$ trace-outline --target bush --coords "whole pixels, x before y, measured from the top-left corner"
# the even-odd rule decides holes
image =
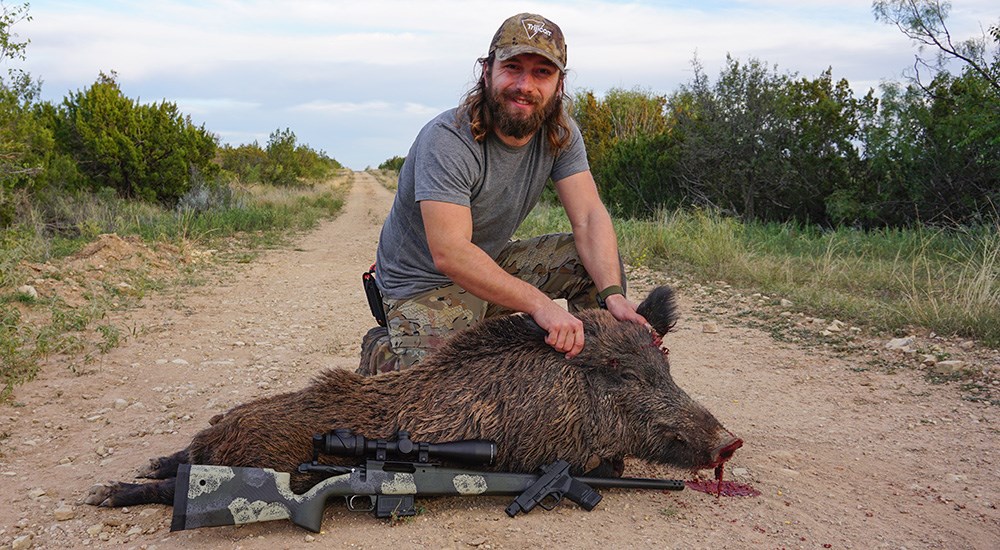
[[[115,189],[122,197],[156,201],[171,206],[187,192],[191,184],[190,175],[193,169],[207,175],[217,171],[211,163],[216,149],[215,137],[204,128],[195,126],[187,116],[181,114],[175,104],[164,101],[158,104],[141,104],[123,95],[113,73],[109,76],[102,73],[92,87],[69,95],[53,117],[54,131],[59,149],[72,157],[92,188],[109,187]]]
[[[248,183],[262,182],[262,169],[267,160],[267,154],[256,141],[251,144],[244,144],[234,147],[227,144],[220,147],[217,153],[216,161],[224,172],[232,175],[241,182]]]
[[[608,148],[594,173],[595,179],[601,182],[599,189],[606,205],[616,215],[624,217],[647,218],[663,206],[681,206],[680,201],[683,195],[678,188],[674,175],[680,143],[673,132],[666,132],[654,135],[643,135],[619,141]]]
[[[318,181],[330,177],[333,171],[342,167],[337,161],[329,157],[325,152],[315,150],[306,145],[298,145],[296,135],[289,128],[272,132],[265,148],[261,148],[256,142],[235,147],[225,145],[220,148],[217,160],[222,169],[244,183],[263,183],[282,186],[289,186]]]
[[[388,159],[381,163],[378,167],[381,170],[392,170],[397,172],[401,170],[406,157],[394,156],[392,158]]]
[[[221,182],[208,182],[198,174],[192,174],[192,186],[178,202],[177,207],[178,212],[203,212],[213,210],[223,210],[243,207],[244,202],[240,196],[231,186]]]

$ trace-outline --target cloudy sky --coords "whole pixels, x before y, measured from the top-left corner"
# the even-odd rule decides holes
[[[696,55],[713,81],[727,54],[742,60],[755,58],[801,76],[815,77],[828,67],[862,93],[882,80],[900,80],[902,72],[912,65],[915,47],[893,27],[874,21],[870,0],[533,1],[251,0],[33,0],[29,9],[33,20],[18,24],[13,31],[30,40],[24,69],[43,81],[43,97],[57,103],[69,92],[89,87],[101,72],[115,71],[125,95],[150,102],[168,99],[227,143],[265,142],[274,129],[290,127],[300,140],[357,170],[376,165],[395,155],[404,155],[420,127],[435,114],[454,105],[474,80],[474,59],[485,54],[493,34],[504,18],[520,12],[540,13],[559,24],[567,37],[570,90],[590,89],[598,93],[617,87],[668,94],[691,78],[691,61]],[[968,38],[1000,19],[995,0],[954,0],[948,23],[956,38]]]

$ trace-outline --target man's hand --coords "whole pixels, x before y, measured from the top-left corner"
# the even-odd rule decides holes
[[[571,359],[580,353],[584,346],[584,333],[582,321],[568,312],[553,301],[549,301],[536,311],[528,312],[534,320],[543,330],[548,332],[545,342],[556,350],[565,353],[566,359]]]
[[[605,302],[608,311],[618,320],[631,322],[642,325],[648,328],[651,328],[647,320],[636,312],[638,306],[630,301],[624,296],[619,294],[615,294],[608,297]]]

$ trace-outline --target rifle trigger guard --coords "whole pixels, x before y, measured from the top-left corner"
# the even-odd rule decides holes
[[[352,495],[350,496],[345,496],[346,504],[349,511],[356,512],[370,512],[374,510],[376,505],[376,495]]]

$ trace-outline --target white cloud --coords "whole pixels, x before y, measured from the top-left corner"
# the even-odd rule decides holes
[[[314,101],[290,107],[288,111],[299,112],[328,114],[333,115],[363,113],[383,113],[388,111],[392,108],[391,104],[383,101],[370,101],[357,103],[353,102]]]
[[[190,114],[204,114],[217,112],[234,111],[251,111],[261,108],[260,103],[247,101],[243,101],[225,98],[178,98],[173,100],[183,112]]]
[[[434,107],[417,103],[408,102],[403,105],[403,112],[409,115],[423,116],[424,117],[430,118],[445,110],[439,107]]]

